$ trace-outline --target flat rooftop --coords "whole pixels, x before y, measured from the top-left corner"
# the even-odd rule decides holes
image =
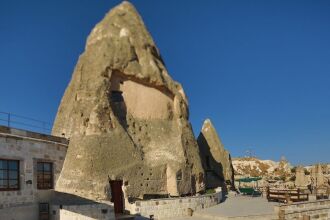
[[[69,141],[69,140],[63,137],[59,137],[46,134],[39,133],[25,130],[13,128],[5,126],[0,125],[0,136],[6,137],[19,138],[25,138],[39,140],[43,141],[54,142],[65,145],[68,145]]]

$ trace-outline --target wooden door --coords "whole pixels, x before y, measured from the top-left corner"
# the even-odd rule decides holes
[[[121,180],[113,180],[115,181],[110,181],[111,193],[112,196],[110,197],[112,198],[111,201],[112,203],[113,201],[114,205],[115,214],[123,213],[123,198],[122,185],[123,181]]]

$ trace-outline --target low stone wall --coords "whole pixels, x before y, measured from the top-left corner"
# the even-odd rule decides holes
[[[316,219],[323,220],[330,219],[330,200],[318,200],[320,201],[304,202],[296,203],[288,205],[282,205],[275,207],[275,211],[278,215],[280,220],[289,219],[287,220],[294,219],[305,219],[303,220],[312,219]]]
[[[34,204],[30,203],[30,204],[19,205],[14,207],[9,207],[1,208],[0,206],[0,220],[37,220],[38,218],[38,204]]]
[[[194,211],[213,206],[221,202],[222,198],[222,192],[217,192],[217,193],[205,195],[190,197],[186,197],[163,199],[157,199],[146,201],[138,201],[133,204],[130,208],[132,214],[137,214],[149,218],[152,214],[155,219],[161,219],[172,218],[177,217],[188,216],[189,210],[190,209]]]
[[[95,204],[91,204],[69,205],[62,205],[64,206],[52,205],[51,208],[52,211],[51,216],[51,220],[71,220],[75,219],[84,220],[115,220],[114,208],[113,205],[105,203],[93,203]]]

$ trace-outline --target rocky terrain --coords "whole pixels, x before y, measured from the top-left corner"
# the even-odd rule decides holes
[[[306,188],[329,187],[330,183],[330,164],[318,164],[302,167],[304,166],[292,166],[287,160],[282,160],[278,162],[270,160],[262,160],[257,158],[251,157],[246,157],[242,158],[233,158],[232,162],[233,164],[235,175],[235,180],[244,177],[261,177],[263,178],[260,184],[262,186],[274,185],[278,187],[289,188],[299,187],[300,188]]]
[[[289,162],[288,162],[284,160],[277,162],[270,160],[262,160],[257,158],[249,157],[246,157],[242,158],[233,158],[233,161],[232,161],[235,173],[235,176],[248,176],[255,177],[260,176],[272,178],[271,177],[289,176],[291,173],[291,169],[292,167]]]

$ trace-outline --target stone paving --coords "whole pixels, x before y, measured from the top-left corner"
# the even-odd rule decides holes
[[[210,219],[217,219],[221,220],[226,219],[276,219],[274,210],[274,206],[278,204],[274,202],[268,202],[266,198],[258,197],[238,196],[228,198],[223,202],[215,206],[199,211],[195,212],[192,217],[179,218],[176,220],[187,220]]]

